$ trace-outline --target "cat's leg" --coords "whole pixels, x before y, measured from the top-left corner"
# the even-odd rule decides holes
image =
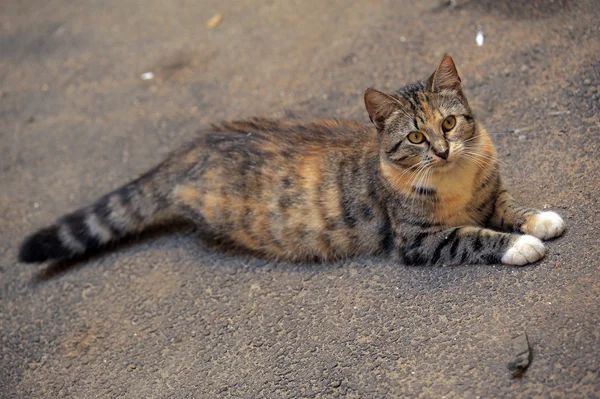
[[[489,226],[505,231],[519,231],[536,237],[543,240],[551,239],[559,236],[565,231],[565,224],[563,220],[557,213],[550,211],[542,211],[534,209],[526,208],[517,203],[510,193],[502,189],[497,197],[491,218],[489,222]]]
[[[490,229],[472,226],[467,226],[448,228],[415,230],[407,226],[406,230],[399,231],[396,235],[396,242],[400,249],[400,254],[406,264],[457,264],[472,263],[522,265],[535,262],[542,258],[545,254],[544,244],[538,239],[530,235],[523,235],[499,232]]]

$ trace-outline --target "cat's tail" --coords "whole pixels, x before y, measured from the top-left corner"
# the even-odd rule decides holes
[[[27,263],[36,263],[48,260],[60,260],[82,255],[128,235],[138,232],[160,220],[172,215],[170,196],[174,182],[167,166],[161,165],[143,176],[104,196],[94,203],[62,217],[52,225],[41,229],[24,240],[19,251],[19,261]]]

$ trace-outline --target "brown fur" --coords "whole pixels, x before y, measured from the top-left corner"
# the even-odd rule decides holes
[[[306,122],[257,118],[219,124],[193,144],[180,150],[144,176],[87,207],[68,215],[29,238],[21,249],[21,260],[33,262],[74,256],[146,227],[160,217],[183,217],[193,221],[206,233],[268,256],[292,260],[330,260],[362,254],[380,255],[391,254],[410,264],[419,263],[504,262],[517,264],[520,252],[531,262],[536,253],[519,247],[510,252],[520,236],[512,232],[539,233],[538,212],[520,207],[502,186],[495,150],[489,135],[475,120],[466,100],[452,59],[446,56],[428,81],[408,86],[390,95],[371,89],[365,93],[366,107],[376,129],[362,123],[325,120]],[[420,131],[427,141],[415,145],[406,136],[412,131]],[[446,133],[440,126],[449,115],[455,115],[456,126]]]

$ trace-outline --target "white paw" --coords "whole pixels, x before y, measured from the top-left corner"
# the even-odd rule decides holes
[[[527,222],[527,227],[526,232],[540,239],[550,239],[561,235],[565,229],[565,224],[562,218],[555,212],[548,211],[546,212],[542,212],[532,217],[530,221]]]
[[[506,251],[501,260],[505,264],[521,266],[526,264],[535,262],[542,258],[545,255],[546,249],[543,243],[536,237],[529,235],[524,235],[519,237],[507,251]]]

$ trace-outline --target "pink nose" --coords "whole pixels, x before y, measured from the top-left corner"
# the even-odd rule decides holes
[[[449,149],[444,149],[446,150],[442,152],[434,151],[434,152],[437,156],[445,160],[448,158],[449,153]]]

